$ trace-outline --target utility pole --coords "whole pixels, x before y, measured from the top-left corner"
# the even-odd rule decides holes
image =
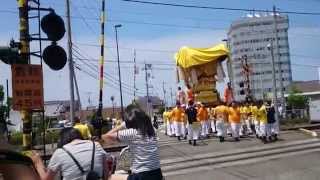
[[[275,111],[275,118],[279,126],[279,116],[277,100],[277,93],[276,78],[275,69],[274,52],[274,48],[273,39],[271,39],[271,44],[268,45],[271,52],[271,57],[272,57],[271,61],[272,65],[272,74],[273,90],[273,100]]]
[[[278,26],[277,17],[276,6],[273,6],[273,10],[274,24],[275,37],[277,53],[276,52],[277,57],[278,67],[279,78],[280,86],[280,97],[281,97],[280,101],[282,106],[284,106],[285,102],[284,95],[283,75],[282,74],[282,64],[280,56],[279,44],[278,35]],[[278,109],[275,110],[278,111]]]
[[[104,61],[104,35],[105,31],[104,27],[105,17],[105,0],[102,0],[101,15],[101,20],[100,18],[101,23],[101,27],[100,48],[100,67],[99,92],[99,98],[97,116],[97,122],[96,126],[98,126],[98,134],[99,138],[101,138],[102,130],[102,124],[103,118],[102,114],[103,104],[103,85],[104,79],[103,79]]]
[[[78,109],[77,109],[79,113],[80,118],[81,116],[81,111],[82,107],[81,100],[79,92],[79,89],[77,81],[75,71],[74,73],[74,69],[72,69],[73,71],[73,76],[76,90],[78,102],[79,104],[78,105]]]
[[[163,97],[164,105],[166,108],[166,92],[165,87],[165,83],[164,80],[162,85],[164,86],[162,86],[163,90]]]
[[[69,72],[69,76],[70,94],[70,120],[72,123],[73,125],[75,115],[74,112],[74,80],[73,82],[74,76],[74,70],[72,54],[72,43],[71,30],[71,26],[70,7],[70,0],[66,0],[66,15],[67,27],[68,45],[68,58]]]
[[[92,106],[91,96],[92,92],[86,92],[86,93],[88,97],[88,106]]]
[[[170,91],[171,101],[171,106],[172,106],[174,102],[173,99],[173,91],[172,87],[170,87]]]
[[[19,27],[20,33],[20,40],[21,48],[20,50],[21,60],[30,64],[30,52],[29,31],[29,19],[28,4],[28,0],[19,0],[18,3],[19,7],[19,11],[20,29]],[[27,109],[21,111],[21,113],[23,124],[23,138],[22,136],[23,142],[23,149],[27,150],[31,149],[32,143],[31,145],[32,136],[31,138],[32,128],[32,111]]]
[[[134,48],[134,103],[136,99],[136,72],[137,74],[136,70],[137,72],[136,67],[136,51]]]
[[[148,78],[148,74],[147,69],[148,71],[147,66],[149,65],[145,63],[145,70],[144,68],[145,72],[145,78],[146,86],[147,100],[147,105],[146,103],[147,107],[147,111],[150,117],[149,110],[149,100],[150,102],[149,97],[149,89]]]
[[[121,110],[121,116],[122,120],[124,120],[124,116],[123,101],[122,88],[121,77],[120,62],[119,52],[118,39],[118,33],[117,29],[123,26],[120,24],[114,26],[116,35],[116,40],[117,54],[118,70],[119,80],[120,94]]]

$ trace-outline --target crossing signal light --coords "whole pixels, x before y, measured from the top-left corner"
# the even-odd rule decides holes
[[[43,54],[43,59],[46,64],[53,70],[61,70],[65,65],[67,61],[67,55],[64,49],[61,47],[55,44],[52,44],[44,49]]]
[[[28,64],[26,63],[28,62],[21,58],[19,51],[20,45],[20,43],[14,42],[12,39],[10,42],[10,46],[0,46],[0,60],[6,64],[10,65],[15,64]]]
[[[62,47],[58,46],[56,42],[62,39],[66,32],[64,23],[63,19],[59,16],[53,11],[52,11],[41,19],[41,27],[44,32],[45,32],[49,40],[52,41],[52,44],[45,48],[42,55],[44,62],[53,70],[61,70],[65,65],[67,61],[67,56],[65,51]]]
[[[19,62],[20,58],[19,53],[17,48],[5,47],[1,46],[3,47],[0,47],[0,60],[4,62],[6,64],[13,64],[17,62]]]
[[[56,42],[62,39],[66,31],[63,19],[59,16],[53,11],[52,11],[41,19],[41,27],[43,31],[44,32],[45,32],[49,40]]]

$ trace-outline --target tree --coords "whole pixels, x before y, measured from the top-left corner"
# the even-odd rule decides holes
[[[8,123],[10,125],[11,123],[6,121],[6,120],[9,116],[10,111],[12,102],[12,98],[8,97],[5,105],[4,102],[4,90],[2,85],[0,85],[0,136],[5,134],[8,130],[7,127]]]
[[[306,96],[300,95],[301,91],[299,91],[296,87],[292,87],[289,94],[288,99],[288,104],[291,108],[296,109],[303,109],[307,107],[308,105],[308,98]]]

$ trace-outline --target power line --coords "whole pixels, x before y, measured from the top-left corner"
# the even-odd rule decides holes
[[[118,82],[115,77],[110,74],[106,72],[104,72],[104,76],[105,74],[107,79],[108,78],[116,83],[118,83]],[[86,58],[78,51],[81,51],[79,47],[78,46],[74,46],[79,50],[75,50],[82,58],[77,57],[77,60],[83,61],[82,60]],[[98,66],[94,64],[90,63],[90,64],[92,68],[92,65],[96,72],[97,71],[98,73]],[[124,83],[122,83],[123,85],[129,87],[127,88],[132,88],[132,86]],[[84,64],[88,65],[87,63]],[[99,61],[98,59],[97,61]]]
[[[184,25],[176,24],[158,23],[149,22],[141,21],[137,21],[118,19],[113,19],[107,18],[107,21],[110,22],[117,22],[131,24],[147,25],[154,26],[166,27],[173,28],[193,29],[197,29],[212,30],[222,30],[226,31],[228,28],[219,27],[203,26],[196,25],[194,26]],[[83,21],[83,18],[84,18],[87,20],[92,20],[98,22],[99,22],[99,18],[81,17],[77,16],[71,16],[72,19],[78,19]],[[320,36],[312,34],[296,33],[291,33],[294,34],[303,36],[314,37],[320,37]]]
[[[86,26],[91,32],[97,36],[98,36],[98,35],[97,31],[93,30],[95,29],[91,27],[93,26],[89,25],[89,24],[81,13],[76,6],[73,6],[76,11],[77,11],[79,15],[81,20],[83,21]]]
[[[76,64],[76,68],[80,71],[84,73],[97,80],[99,79],[93,74],[85,70],[81,67],[79,67],[79,64]],[[103,83],[112,88],[116,90],[118,90],[118,86],[117,88],[115,85],[108,83],[107,84],[104,80]],[[124,89],[124,93],[130,95],[134,95],[128,91],[125,91]]]
[[[146,4],[156,5],[167,6],[177,7],[190,8],[203,9],[218,10],[235,11],[254,12],[261,12],[270,13],[270,11],[269,10],[255,9],[237,8],[220,7],[204,6],[189,5],[172,3],[163,3],[150,1],[132,0],[120,0],[123,1],[135,3]],[[320,12],[315,12],[289,11],[276,11],[279,13],[291,14],[302,15],[312,15],[319,16],[320,14]]]
[[[136,49],[138,51],[146,52],[150,52],[167,53],[175,53],[178,51],[176,50],[163,50],[151,49],[135,48],[125,47],[120,48],[119,49],[129,50]],[[320,57],[311,56],[307,55],[299,54],[291,54],[293,53],[289,54],[292,56],[299,57],[303,57],[313,59],[320,59]],[[86,46],[99,47],[99,45],[95,44],[86,43],[76,42],[76,44]],[[107,48],[112,49],[116,47],[109,46],[105,46],[105,48]],[[110,62],[114,62],[112,61],[107,61]],[[87,60],[89,59],[84,59]],[[130,63],[132,62],[127,62]],[[92,60],[94,60],[93,58]]]
[[[158,61],[154,61],[147,64],[149,64],[163,66],[176,66],[176,64],[172,63],[163,63],[163,60],[162,62]],[[89,58],[76,58],[77,60],[86,61],[92,61],[96,62],[100,60],[99,59]],[[134,64],[134,62],[127,60],[129,61],[120,61],[121,64]],[[114,60],[110,60],[110,59],[105,62],[109,63],[108,62],[112,63],[116,63],[118,61]],[[144,62],[140,61],[141,62],[136,62],[136,64],[144,64]],[[169,61],[167,60],[166,60],[164,61]]]
[[[109,82],[109,83],[113,84],[117,86],[118,84],[118,82],[114,79],[108,76],[104,73],[103,76],[104,74],[104,78],[106,78]],[[124,84],[123,82],[122,85],[124,85],[124,89],[129,90],[127,91],[131,91],[133,90],[132,87],[129,86]],[[90,65],[89,67],[88,64],[84,63],[84,64],[96,73],[98,73],[98,70],[97,69],[93,69]]]
[[[137,48],[123,47],[119,47],[119,49],[130,50],[136,49],[134,50],[139,51],[157,52],[170,53],[175,53],[178,51],[176,50],[165,50],[151,49]],[[81,42],[75,42],[76,44],[85,46],[100,47],[98,44],[83,43]],[[117,47],[109,46],[105,46],[105,48],[114,49]]]
[[[134,49],[138,51],[146,52],[150,52],[165,53],[175,53],[179,50],[165,50],[151,49],[135,48],[126,47],[122,47],[118,49],[130,50]],[[311,56],[307,55],[297,54],[290,54],[291,56],[304,57],[312,59],[320,59],[320,57]],[[76,44],[84,46],[99,47],[101,47],[97,44],[92,44],[88,43],[76,42]],[[113,49],[116,47],[110,46],[105,46],[105,48]]]
[[[84,71],[88,74],[90,74],[90,76],[96,78],[94,79],[98,80],[98,78],[94,73],[90,72],[84,68],[82,68],[84,67],[79,65],[81,64],[77,64],[76,68],[80,70]],[[114,89],[118,90],[118,85],[114,83],[109,82],[107,83],[104,79],[104,84],[106,84],[108,86],[112,87]],[[125,88],[124,91],[127,94],[133,95],[132,90],[129,90]],[[144,93],[141,92],[137,92],[141,95]]]
[[[91,63],[90,64],[86,62],[84,62],[76,55],[82,56],[83,59],[83,56],[78,50],[74,49],[74,52],[78,53],[76,54],[74,59],[78,59],[79,60],[88,67],[96,73],[98,73],[98,67],[95,65]],[[107,79],[112,83],[116,85],[119,85],[119,83],[116,79],[116,78],[109,74],[105,72],[104,73],[104,77]],[[132,86],[128,84],[122,82],[121,84],[122,84],[125,90],[130,91],[130,92],[134,90]],[[137,93],[142,94],[144,93],[140,91],[136,91],[138,92]]]

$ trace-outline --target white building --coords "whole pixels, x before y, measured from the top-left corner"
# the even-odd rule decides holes
[[[241,65],[241,59],[245,54],[251,71],[249,78],[251,93],[255,99],[263,99],[263,97],[269,97],[272,92],[273,85],[272,78],[272,58],[270,48],[267,47],[273,42],[275,66],[277,91],[280,96],[280,79],[283,83],[283,88],[285,92],[287,86],[292,82],[288,36],[289,21],[288,16],[277,14],[275,18],[272,14],[266,14],[264,15],[256,14],[254,15],[249,15],[232,23],[228,33],[228,44],[230,48],[231,56],[231,70],[229,74],[234,89],[234,93],[236,100],[244,100],[245,96],[240,94],[241,86],[240,88],[239,83],[244,81],[243,69]]]

